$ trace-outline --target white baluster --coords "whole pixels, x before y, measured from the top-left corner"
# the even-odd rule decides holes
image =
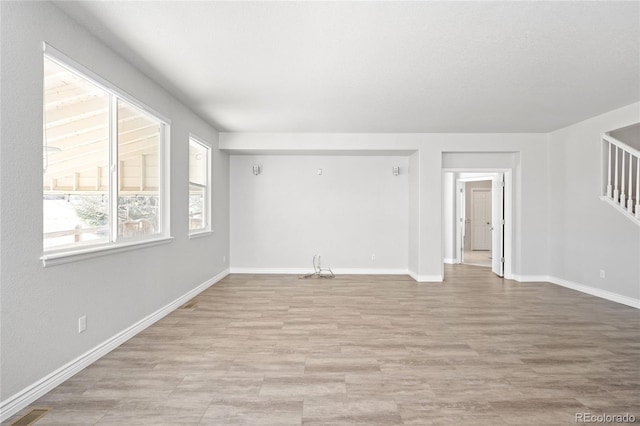
[[[636,175],[636,198],[635,213],[635,217],[640,220],[640,157],[636,157],[637,162]]]
[[[614,191],[613,198],[616,203],[620,202],[619,201],[619,197],[618,180],[619,179],[618,166],[619,161],[618,160],[618,155],[619,149],[616,145],[615,148],[615,168]]]
[[[633,214],[633,206],[634,208],[632,195],[633,189],[632,185],[633,181],[632,179],[633,167],[633,157],[631,153],[629,153],[629,169],[628,186],[628,190],[627,211],[632,214]]]
[[[625,163],[626,151],[622,150],[621,176],[621,190],[620,194],[619,205],[624,208],[625,206],[626,201],[625,194]]]
[[[612,166],[611,168],[612,160],[612,144],[608,141],[605,142],[608,144],[608,150],[607,165],[608,169],[607,176],[608,176],[607,191],[606,193],[608,198],[612,198]]]

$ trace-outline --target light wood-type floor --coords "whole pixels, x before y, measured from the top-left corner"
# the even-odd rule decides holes
[[[335,279],[300,280],[295,276],[231,275],[198,296],[194,307],[177,310],[38,400],[32,407],[53,407],[37,424],[187,425],[192,424],[221,425],[225,424],[272,425],[322,424],[513,425],[575,424],[575,413],[620,414],[630,412],[640,419],[640,311],[547,283],[521,283],[497,278],[486,268],[447,264],[445,284],[417,283],[405,276],[339,276]]]
[[[464,264],[469,265],[478,266],[491,267],[492,265],[491,256],[492,254],[490,250],[475,251],[469,250],[465,250],[464,255]]]

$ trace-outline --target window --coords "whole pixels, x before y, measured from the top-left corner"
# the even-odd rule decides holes
[[[44,62],[43,214],[43,248],[45,253],[74,253],[80,250],[110,248],[124,244],[140,243],[168,236],[167,198],[164,192],[164,156],[168,123],[144,106],[120,93],[98,77],[87,77],[88,72],[81,72],[69,65],[70,60],[47,45]]]
[[[189,142],[189,231],[191,235],[211,231],[211,148],[205,143],[191,135]]]

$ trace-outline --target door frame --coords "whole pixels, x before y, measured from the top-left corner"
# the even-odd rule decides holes
[[[460,219],[464,220],[464,214],[461,210],[460,202],[458,202],[460,195],[460,189],[464,187],[464,181],[470,181],[475,178],[468,178],[461,181],[457,174],[460,173],[480,173],[484,174],[497,173],[502,173],[504,177],[504,222],[503,251],[505,260],[503,269],[505,279],[515,279],[513,274],[514,268],[515,256],[513,250],[515,243],[514,239],[515,233],[514,221],[515,215],[515,187],[513,184],[513,168],[442,168],[443,181],[445,173],[455,173],[455,187],[456,193],[454,199],[456,202],[456,263],[463,263],[463,257],[461,241],[464,236],[461,224]],[[474,180],[487,180],[487,177],[480,177]],[[442,260],[444,264],[444,256]]]

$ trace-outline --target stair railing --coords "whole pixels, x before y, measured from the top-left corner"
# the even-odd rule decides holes
[[[627,145],[606,133],[602,135],[604,164],[603,173],[607,173],[603,180],[605,184],[602,198],[611,203],[622,211],[625,212],[633,218],[640,221],[640,151]]]

